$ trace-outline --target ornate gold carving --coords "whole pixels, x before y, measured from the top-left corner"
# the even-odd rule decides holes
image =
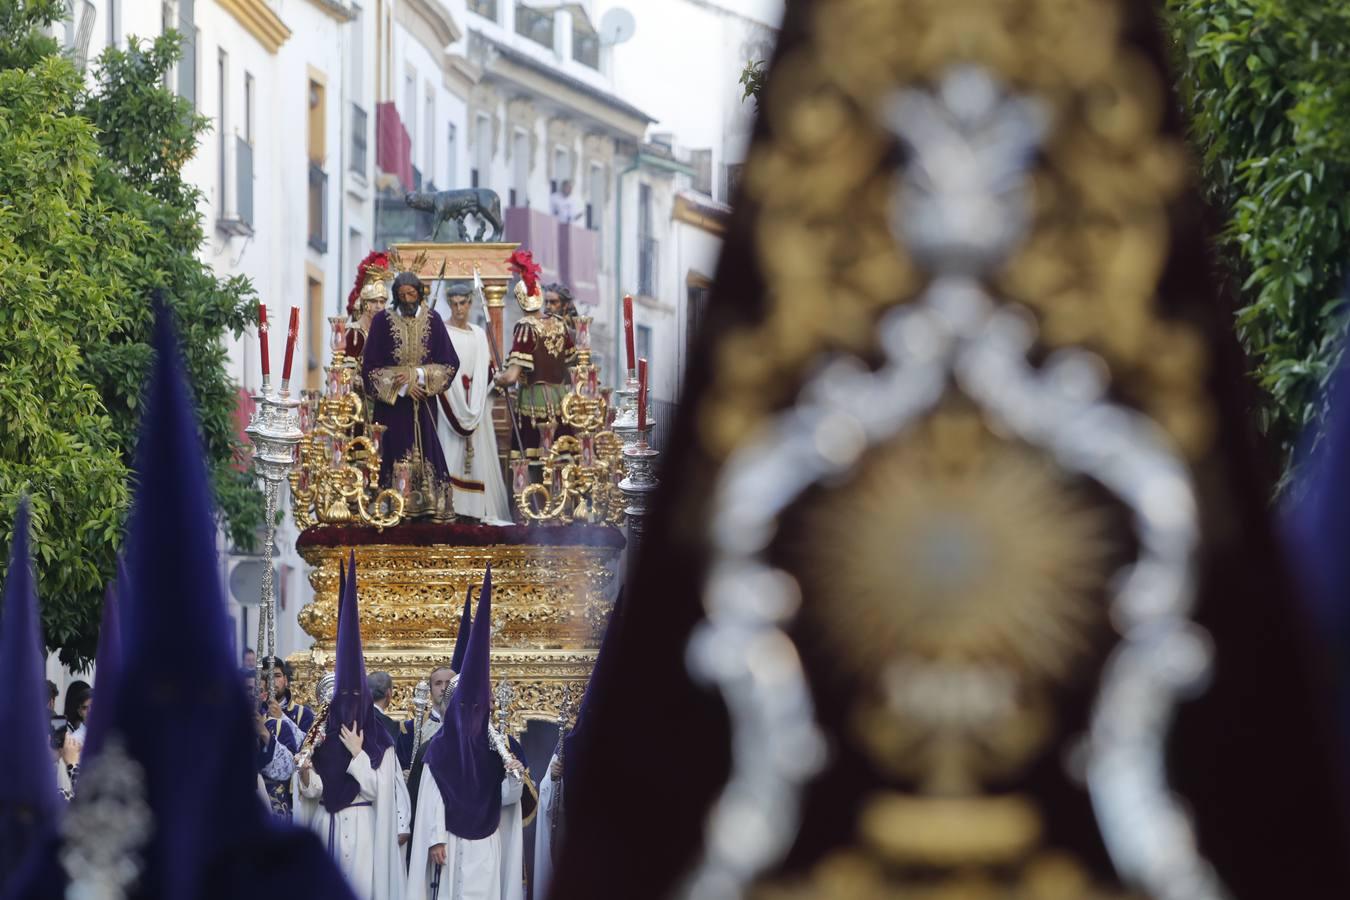
[[[513,479],[517,509],[528,523],[574,523],[622,525],[628,503],[619,483],[625,472],[622,441],[613,430],[604,430],[611,417],[610,392],[599,388],[599,368],[592,364],[589,346],[578,349],[576,363],[572,368],[573,388],[562,396],[558,419],[570,432],[537,449],[542,462],[541,482],[526,485],[523,472]],[[526,317],[521,324],[530,324],[548,345],[549,337],[544,326],[558,329],[556,354],[561,350],[563,326],[558,319]],[[588,333],[590,318],[581,316],[577,321],[579,333]]]
[[[377,487],[382,458],[378,441],[384,430],[383,425],[365,426],[365,404],[356,388],[361,381],[356,361],[335,348],[332,364],[327,368],[331,388],[326,396],[306,391],[303,401],[308,427],[296,450],[296,465],[288,474],[292,510],[297,526],[303,529],[317,525],[359,523],[385,528],[397,525],[405,511],[405,499],[397,491]],[[358,424],[364,433],[356,435]]]
[[[516,691],[508,722],[511,733],[519,735],[532,719],[555,724],[567,690],[574,700],[585,692],[596,657],[595,649],[539,651],[493,650],[492,675],[495,681],[510,681]],[[411,694],[417,682],[427,677],[431,669],[448,664],[450,647],[441,652],[376,650],[367,648],[365,653],[367,672],[386,671],[395,679],[389,714],[395,718],[416,719]],[[314,687],[322,672],[333,668],[333,651],[316,649],[293,654],[288,660],[294,668],[293,691],[295,698],[314,707]]]
[[[391,310],[385,314],[393,341],[396,358],[403,367],[416,367],[422,365],[427,355],[430,332],[430,311],[423,305],[418,308],[416,315],[409,317]]]
[[[494,627],[492,678],[510,680],[517,692],[511,713],[512,728],[519,731],[530,718],[556,722],[564,685],[570,686],[574,699],[584,690],[610,610],[605,593],[613,577],[618,551],[612,548],[579,546],[436,546],[364,545],[355,548],[359,569],[359,610],[368,671],[387,670],[395,679],[393,706],[412,717],[411,692],[417,681],[451,658],[466,590],[479,587],[487,563],[493,566],[493,609]],[[299,550],[311,567],[310,579],[316,598],[298,614],[301,627],[316,640],[313,648],[290,657],[296,669],[295,696],[309,703],[319,671],[333,664],[339,565],[352,548],[310,547]]]
[[[504,293],[506,284],[513,276],[505,261],[520,244],[501,242],[497,243],[409,243],[395,245],[391,248],[405,258],[422,260],[415,272],[424,279],[431,280],[441,277],[461,279],[472,278],[476,267],[489,290],[499,286]]]
[[[755,216],[755,254],[765,281],[766,318],[722,341],[700,426],[704,444],[720,459],[794,391],[805,362],[824,349],[867,353],[877,311],[913,299],[922,281],[886,224],[892,174],[881,162],[893,145],[874,113],[898,83],[932,81],[944,68],[964,61],[986,67],[1015,89],[1032,92],[1049,105],[1054,125],[1051,140],[1035,174],[1035,218],[1032,234],[995,285],[1004,297],[1037,311],[1047,347],[1087,346],[1102,354],[1120,383],[1194,460],[1204,454],[1212,438],[1211,414],[1201,401],[1207,353],[1190,325],[1157,319],[1155,297],[1170,245],[1166,205],[1185,181],[1184,154],[1178,142],[1160,135],[1164,95],[1151,65],[1119,41],[1120,10],[1113,0],[1015,0],[995,6],[973,0],[840,0],[816,6],[811,36],[776,66],[761,107],[769,132],[750,152],[745,177]],[[811,315],[811,297],[831,295],[831,316]]]

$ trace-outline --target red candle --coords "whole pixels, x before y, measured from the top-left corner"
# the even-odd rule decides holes
[[[268,341],[268,323],[266,306],[262,303],[258,303],[258,331],[261,361],[261,368],[264,381],[268,381],[270,377],[270,365]]]
[[[623,324],[625,337],[626,359],[626,367],[631,379],[635,366],[635,354],[633,308],[633,300],[631,295],[625,295],[623,299]]]
[[[298,333],[298,322],[299,308],[294,306],[291,309],[287,337],[285,357],[282,377],[283,387],[289,384],[291,376],[294,349]]]
[[[647,427],[647,403],[648,381],[648,361],[644,357],[637,361],[638,395],[638,426],[640,432]]]

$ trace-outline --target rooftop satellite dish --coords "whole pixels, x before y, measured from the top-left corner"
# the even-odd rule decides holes
[[[610,46],[624,43],[633,37],[636,29],[635,19],[630,11],[622,7],[614,7],[605,12],[601,19],[598,31],[602,43]]]

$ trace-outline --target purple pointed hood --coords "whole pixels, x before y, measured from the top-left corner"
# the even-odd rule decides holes
[[[221,850],[262,829],[265,815],[255,798],[254,737],[248,701],[239,689],[237,671],[229,643],[230,626],[219,576],[216,519],[197,417],[169,314],[159,308],[153,338],[156,357],[150,373],[136,458],[136,492],[125,541],[126,582],[135,587],[130,596],[120,596],[122,635],[121,666],[115,664],[110,686],[101,685],[94,707],[103,706],[103,751],[82,774],[86,777],[108,758],[106,749],[116,740],[145,775],[146,797],[156,827],[141,855],[146,862],[140,884],[145,896],[196,897],[202,889],[203,877]],[[191,735],[192,753],[164,735]]]
[[[340,740],[341,727],[356,722],[363,735],[363,752],[368,755],[372,769],[378,768],[387,750],[394,745],[392,739],[377,719],[367,684],[359,621],[355,556],[353,551],[345,571],[339,596],[339,614],[334,697],[328,711],[327,738],[314,755],[314,767],[323,782],[323,806],[332,814],[352,805],[359,791],[359,784],[346,771],[353,757]]]
[[[136,492],[125,541],[127,583],[135,587],[119,595],[123,643],[121,670],[93,703],[110,708],[102,754],[82,768],[81,785],[91,783],[104,765],[127,765],[144,780],[141,798],[150,811],[151,832],[145,843],[131,850],[141,863],[135,897],[193,900],[255,896],[266,890],[285,895],[323,896],[343,900],[352,894],[313,833],[275,823],[257,798],[256,741],[250,700],[240,688],[216,554],[217,527],[196,413],[168,311],[157,301],[153,343],[156,356],[149,372],[135,467]],[[64,842],[52,840],[21,874],[14,896],[34,900],[66,896],[66,874],[60,865]],[[79,794],[67,817],[97,814],[93,807],[79,807]],[[110,753],[116,743],[126,755]]]
[[[472,585],[466,591],[459,629],[457,633],[455,646],[452,655],[450,667],[457,675],[461,672],[472,626],[471,609]]]
[[[15,517],[9,563],[5,578],[3,618],[0,622],[0,677],[6,689],[0,696],[0,820],[0,888],[8,881],[29,849],[54,829],[61,810],[49,740],[50,721],[44,711],[47,699],[34,573],[30,550],[30,520],[29,501],[21,500]]]
[[[111,696],[113,687],[121,676],[123,641],[121,622],[121,611],[124,598],[129,598],[130,592],[124,560],[118,556],[116,579],[106,589],[96,654],[97,690],[100,695]],[[96,758],[105,741],[112,710],[112,705],[95,701],[91,706],[87,736],[81,760],[86,765]]]
[[[491,567],[486,572],[457,684],[449,699],[443,724],[429,743],[425,758],[444,803],[447,830],[463,839],[476,840],[490,836],[499,827],[501,808],[501,782],[505,775],[504,765],[492,746],[487,732],[492,706],[490,662],[491,614]]]
[[[594,719],[596,706],[601,703],[604,693],[608,691],[621,634],[623,614],[623,597],[622,592],[616,600],[600,646],[594,666],[572,728],[564,742],[563,752],[564,784],[568,785],[569,803],[577,796],[575,779],[580,766],[580,759],[586,755],[591,736],[589,722]]]

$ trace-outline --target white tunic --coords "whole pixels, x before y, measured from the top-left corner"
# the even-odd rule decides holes
[[[556,751],[539,786],[538,814],[535,820],[533,886],[533,897],[537,900],[546,900],[553,873],[553,855],[556,836],[553,832],[554,805],[563,801],[557,790],[558,783],[552,778],[552,765],[557,758]]]
[[[436,868],[430,861],[430,849],[439,844],[446,845],[446,861],[439,874],[438,900],[523,900],[524,890],[522,809],[520,804],[522,784],[509,777],[503,779],[501,820],[497,831],[481,840],[465,840],[451,834],[445,827],[445,809],[443,800],[429,767],[424,767],[419,789],[405,900],[430,900],[437,877]]]
[[[437,430],[450,477],[454,478],[453,495],[456,513],[499,524],[510,524],[509,502],[502,473],[493,421],[490,370],[490,351],[485,330],[470,322],[467,329],[460,329],[447,322],[446,329],[460,361],[460,366],[449,389],[441,396],[457,423],[472,434],[467,438],[456,431],[445,415],[437,416]],[[463,379],[466,375],[472,380],[467,391]]]
[[[389,747],[376,770],[372,770],[366,752],[355,754],[346,771],[360,784],[356,804],[331,815],[321,803],[323,784],[318,772],[310,770],[308,787],[302,785],[299,772],[294,776],[292,786],[295,799],[295,821],[314,830],[339,864],[357,897],[363,900],[402,900],[405,877],[402,857],[397,841],[399,803],[398,789],[403,786],[399,764],[394,747]]]

